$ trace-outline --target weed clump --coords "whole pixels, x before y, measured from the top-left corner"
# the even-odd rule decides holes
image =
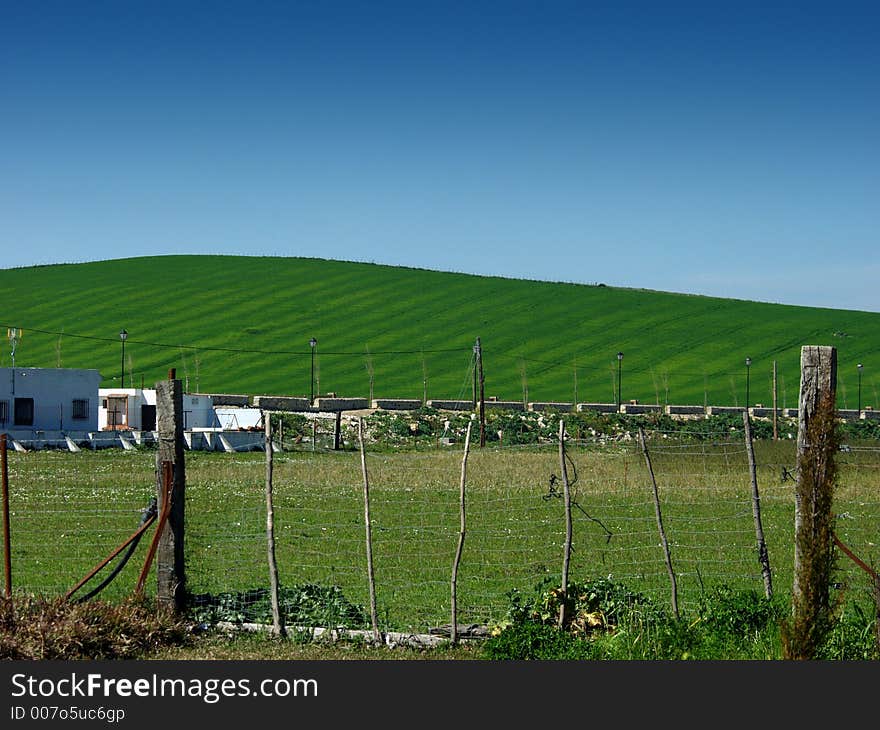
[[[116,605],[100,601],[77,603],[68,602],[62,597],[52,598],[25,595],[0,598],[0,659],[67,660],[101,660],[134,658],[160,647],[184,643],[188,636],[187,624],[169,612],[141,599],[131,599]]]

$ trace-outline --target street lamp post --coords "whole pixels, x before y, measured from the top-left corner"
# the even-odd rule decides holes
[[[750,378],[749,379],[750,370],[750,366],[752,361],[750,357],[746,357],[745,362],[747,371],[746,388],[746,395],[745,408],[748,412],[749,404]]]
[[[314,402],[314,378],[315,356],[317,341],[313,336],[309,341],[309,344],[311,348],[311,365],[310,388],[310,407]]]
[[[122,344],[121,365],[121,388],[124,388],[125,351],[125,343],[128,336],[128,332],[124,329],[122,329],[119,334],[120,339]]]
[[[861,418],[861,380],[863,365],[862,363],[858,363],[857,367],[858,373],[858,417]]]
[[[617,354],[618,366],[618,376],[617,399],[617,411],[620,412],[621,404],[621,375],[622,361],[624,354],[620,350]]]

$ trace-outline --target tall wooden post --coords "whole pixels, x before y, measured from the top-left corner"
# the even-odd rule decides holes
[[[169,380],[156,382],[156,400],[158,443],[156,466],[158,505],[160,513],[165,509],[165,498],[162,480],[162,462],[171,462],[172,482],[168,520],[160,537],[156,554],[157,598],[159,604],[179,613],[184,609],[185,595],[184,541],[185,470],[183,423],[183,394],[181,381],[173,378],[175,372],[171,371]]]
[[[822,528],[830,519],[830,495],[823,495],[825,483],[833,470],[833,450],[829,450],[826,437],[833,429],[836,410],[837,349],[829,346],[803,346],[801,350],[801,376],[798,419],[797,454],[798,458],[795,497],[795,546],[793,600],[796,607],[802,600],[800,578],[806,551],[819,558],[831,549],[831,535]]]

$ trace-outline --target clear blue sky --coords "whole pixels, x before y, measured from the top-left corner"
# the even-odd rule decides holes
[[[880,311],[880,7],[875,3],[476,2],[64,2],[3,2],[0,29],[0,243],[3,267],[173,253],[213,253],[319,257],[524,278],[616,285],[814,306]]]

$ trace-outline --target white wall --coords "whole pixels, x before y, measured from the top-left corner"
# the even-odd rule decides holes
[[[128,402],[126,425],[133,430],[141,430],[143,426],[141,422],[141,406],[146,405],[156,406],[156,389],[123,388],[101,388],[99,392],[102,404],[109,398],[127,396]],[[187,430],[203,428],[219,428],[220,425],[213,408],[213,403],[211,395],[194,395],[184,393],[182,399],[184,425]],[[108,409],[102,405],[100,409],[99,420],[99,429],[104,430],[108,422]]]
[[[17,368],[0,368],[0,400],[7,403],[7,421],[0,424],[0,429],[19,432],[44,430],[80,432],[97,430],[99,403],[97,390],[102,377],[97,370],[88,369],[36,368]],[[15,399],[33,399],[33,424],[15,424]],[[86,418],[73,418],[73,407],[75,401],[87,401]]]
[[[127,411],[124,422],[127,428],[135,430],[141,430],[141,405],[156,405],[156,395],[154,389],[125,388],[99,388],[99,399],[98,430],[105,430],[108,423],[108,409],[106,405],[108,398],[119,397],[123,396],[127,397]]]

